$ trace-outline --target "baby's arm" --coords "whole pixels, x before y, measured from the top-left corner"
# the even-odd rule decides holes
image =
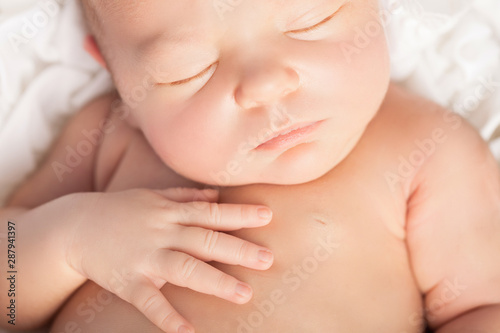
[[[413,126],[425,129],[429,139],[435,130],[444,132],[434,152],[416,174],[411,184],[407,216],[407,241],[412,265],[417,283],[425,295],[426,318],[433,329],[439,333],[468,333],[473,332],[496,333],[500,332],[500,180],[499,169],[487,146],[474,129],[458,116],[442,111],[436,111],[432,117],[435,121],[430,125]],[[422,322],[422,318],[413,317],[408,320],[416,325]]]
[[[65,251],[62,247],[72,228],[68,214],[72,209],[73,197],[64,195],[76,192],[89,192],[93,190],[93,168],[98,148],[93,149],[70,174],[66,174],[62,182],[58,178],[52,167],[52,163],[57,161],[64,164],[66,157],[66,147],[75,148],[85,138],[81,132],[85,129],[99,128],[99,123],[109,111],[109,97],[104,97],[93,102],[79,112],[70,122],[39,169],[12,196],[5,207],[0,209],[0,233],[6,233],[8,220],[15,222],[16,267],[17,273],[15,298],[16,302],[16,326],[7,325],[6,320],[0,321],[0,327],[12,329],[26,329],[42,326],[56,311],[73,291],[86,281],[84,277],[73,270],[66,264]],[[2,240],[0,248],[0,259],[2,270],[7,267],[7,244]],[[4,301],[9,281],[2,277],[0,281],[0,289],[2,296],[2,309],[6,305]]]
[[[108,162],[111,155],[119,157],[128,144],[112,144],[108,140],[85,155],[80,163],[71,165],[72,173],[65,173],[62,182],[58,181],[61,174],[54,171],[53,162],[65,165],[68,148],[77,149],[86,138],[85,131],[103,128],[103,123],[111,109],[112,96],[108,96],[90,104],[73,119],[39,170],[13,196],[6,207],[0,209],[0,232],[7,231],[7,220],[16,222],[17,279],[16,284],[16,326],[11,326],[2,320],[0,326],[12,329],[27,329],[40,327],[47,322],[70,295],[88,279],[132,304],[156,325],[166,332],[176,332],[180,326],[191,326],[170,304],[159,289],[167,282],[222,298],[235,303],[246,303],[251,297],[251,287],[205,262],[214,261],[261,270],[268,269],[272,263],[272,256],[261,256],[269,251],[263,247],[221,232],[262,226],[270,222],[272,212],[260,205],[218,204],[218,191],[181,188],[171,188],[162,190],[138,189],[116,192],[94,193],[94,168]],[[0,246],[0,260],[2,268],[7,266],[7,246]],[[0,294],[7,294],[11,283],[6,279],[0,279]],[[116,126],[125,126],[121,120]],[[116,130],[108,135],[118,135]],[[107,144],[107,149],[97,149]]]

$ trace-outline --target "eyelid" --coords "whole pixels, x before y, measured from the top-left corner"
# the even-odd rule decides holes
[[[298,29],[293,30],[286,32],[294,34],[308,32],[314,30],[318,28],[329,21],[334,17],[336,13],[334,13],[321,21],[309,27]]]
[[[157,86],[177,86],[182,85],[194,80],[202,77],[208,73],[214,66],[218,65],[218,61],[216,61],[203,70],[199,73],[191,77],[184,79],[167,83],[160,83],[154,84]]]
[[[296,34],[303,33],[315,30],[319,28],[330,21],[333,17],[337,15],[341,9],[346,5],[344,4],[333,13],[321,21],[311,26],[304,28],[287,31],[287,33]]]

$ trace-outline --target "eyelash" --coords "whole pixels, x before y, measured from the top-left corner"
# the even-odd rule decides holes
[[[319,22],[309,27],[298,29],[293,30],[286,32],[292,34],[297,34],[310,32],[318,29],[331,20],[338,12],[337,10],[336,12],[332,14],[326,18]]]
[[[322,27],[330,21],[341,12],[344,8],[345,7],[349,5],[352,0],[347,0],[333,13],[332,14],[321,21],[309,27],[304,28],[300,29],[297,29],[286,32],[288,34],[306,34],[313,31],[317,30]]]
[[[216,63],[213,63],[202,71],[194,76],[184,79],[172,82],[166,83],[159,83],[155,85],[157,86],[177,86],[185,84],[195,80],[201,78],[207,74],[213,67],[218,65],[218,62],[214,62]]]

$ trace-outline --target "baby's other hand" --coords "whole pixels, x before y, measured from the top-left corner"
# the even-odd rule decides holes
[[[218,192],[214,190],[204,190],[181,188],[173,188],[165,190],[152,190],[140,189],[111,193],[89,193],[75,194],[75,226],[73,234],[67,245],[67,256],[69,265],[86,277],[138,308],[144,315],[165,332],[195,332],[192,327],[170,304],[159,289],[167,283],[189,288],[199,292],[213,295],[238,304],[246,303],[252,296],[251,287],[209,265],[204,261],[216,261],[261,270],[269,269],[273,260],[272,253],[267,249],[219,231],[225,231],[264,226],[270,222],[272,213],[267,207],[261,206],[229,204],[217,204]],[[179,330],[184,325],[189,331]]]

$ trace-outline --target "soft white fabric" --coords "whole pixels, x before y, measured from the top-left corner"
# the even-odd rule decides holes
[[[500,0],[459,1],[455,0],[381,0],[386,8],[397,7],[388,24],[387,30],[391,51],[393,80],[464,116],[481,131],[482,137],[490,142],[490,146],[496,158],[500,161],[500,133],[496,132],[500,125]]]
[[[87,102],[111,87],[110,78],[82,48],[85,31],[77,1],[45,0],[38,1],[22,0],[0,0],[0,93],[0,206],[11,190],[26,178],[35,168],[67,119]]]

